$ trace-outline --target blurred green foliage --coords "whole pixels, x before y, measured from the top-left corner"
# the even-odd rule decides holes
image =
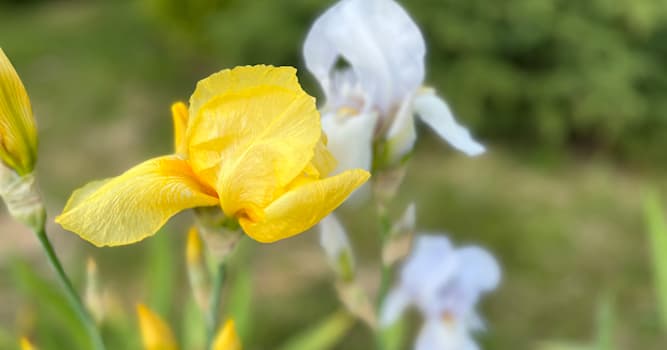
[[[661,158],[660,150],[667,148],[667,100],[664,95],[667,85],[667,3],[660,0],[642,0],[627,2],[608,0],[575,1],[571,0],[514,0],[491,4],[483,0],[422,0],[402,2],[423,29],[429,50],[427,82],[440,88],[462,120],[471,125],[482,138],[553,152],[569,146],[592,152],[601,152],[625,159],[652,160]],[[312,21],[330,2],[306,0],[268,1],[221,1],[225,4],[224,11],[200,13],[198,18],[192,18],[188,11],[179,11],[183,21],[191,20],[192,25],[206,23],[191,41],[200,43],[234,64],[256,63],[267,57],[275,64],[299,64],[302,39]],[[174,0],[151,0],[168,6]]]

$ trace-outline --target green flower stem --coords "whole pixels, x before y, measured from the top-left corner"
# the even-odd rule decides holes
[[[207,326],[208,324],[207,334],[208,332],[207,341],[207,349],[211,349],[215,337],[220,323],[220,310],[222,291],[226,274],[226,263],[224,259],[219,264],[216,272],[211,296],[208,319]]]
[[[75,311],[80,321],[82,322],[89,337],[93,350],[104,350],[105,348],[102,338],[90,314],[83,304],[78,294],[65,272],[60,261],[57,256],[53,247],[47,236],[45,228],[43,227],[35,232],[45,252],[50,263],[56,272],[59,281],[64,289],[66,297],[70,305]]]
[[[379,290],[377,298],[377,308],[380,309],[388,291],[391,280],[391,267],[384,264],[382,256],[384,252],[385,245],[387,244],[392,228],[391,220],[388,216],[386,207],[382,204],[378,204],[377,209],[378,223],[379,227],[378,231],[381,244],[381,277]]]
[[[387,211],[386,205],[380,201],[377,201],[378,234],[381,243],[380,274],[381,278],[376,303],[377,315],[379,320],[380,313],[391,282],[391,266],[385,264],[383,258],[384,250],[389,238],[392,228],[392,224]],[[378,350],[383,350],[385,346],[381,330],[378,325],[375,331],[376,346]]]

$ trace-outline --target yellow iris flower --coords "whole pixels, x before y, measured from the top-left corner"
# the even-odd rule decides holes
[[[143,305],[138,305],[137,310],[143,345],[145,350],[177,350],[178,346],[174,336],[169,326],[159,316]],[[241,342],[236,330],[233,320],[228,320],[218,331],[212,343],[212,350],[242,350]]]
[[[351,193],[369,178],[370,173],[359,169],[348,170],[336,176],[326,177],[335,166],[336,161],[326,148],[326,138],[321,129],[320,118],[313,98],[303,91],[298,82],[294,67],[241,66],[218,72],[199,82],[190,100],[189,108],[179,102],[172,107],[175,129],[175,154],[154,158],[140,164],[115,178],[89,183],[72,194],[63,212],[56,220],[62,226],[98,246],[112,246],[134,243],[154,234],[173,215],[188,208],[219,205],[227,216],[236,218],[246,234],[261,242],[271,242],[289,237],[307,230],[342,203]]]
[[[0,161],[21,176],[29,175],[33,171],[37,155],[37,134],[30,101],[26,91],[17,73],[2,49],[0,47]]]

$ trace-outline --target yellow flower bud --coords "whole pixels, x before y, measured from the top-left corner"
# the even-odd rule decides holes
[[[0,159],[6,166],[22,176],[32,173],[37,158],[37,132],[28,95],[16,71],[2,49],[0,47]]]
[[[37,348],[32,344],[28,338],[24,337],[23,336],[20,340],[20,349],[23,350],[37,350]]]
[[[143,346],[145,350],[174,350],[178,349],[177,343],[173,334],[169,326],[156,314],[144,305],[140,304],[137,307],[137,311],[142,338]]]
[[[230,319],[226,321],[224,325],[218,332],[215,338],[212,346],[212,350],[241,350],[242,348],[241,341],[238,335],[236,330],[234,321]]]
[[[186,251],[187,270],[190,283],[196,303],[202,311],[206,311],[209,307],[210,283],[210,279],[209,272],[207,268],[204,253],[204,244],[196,227],[192,227],[189,231],[187,240]]]

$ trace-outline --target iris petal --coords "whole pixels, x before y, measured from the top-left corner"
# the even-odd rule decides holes
[[[217,205],[218,199],[210,189],[204,187],[196,181],[193,174],[186,161],[180,159],[176,156],[165,156],[148,160],[134,167],[118,177],[89,184],[74,192],[62,214],[55,219],[64,228],[76,233],[83,238],[98,246],[114,246],[134,243],[154,234],[172,216],[182,210],[195,207]]]
[[[265,218],[260,221],[254,221],[248,218],[242,217],[238,220],[247,235],[258,241],[267,243],[290,237],[311,228],[337,207],[357,188],[369,179],[370,174],[363,170],[356,169],[344,172],[338,175],[321,180],[315,180],[297,186],[274,201],[264,210]]]

